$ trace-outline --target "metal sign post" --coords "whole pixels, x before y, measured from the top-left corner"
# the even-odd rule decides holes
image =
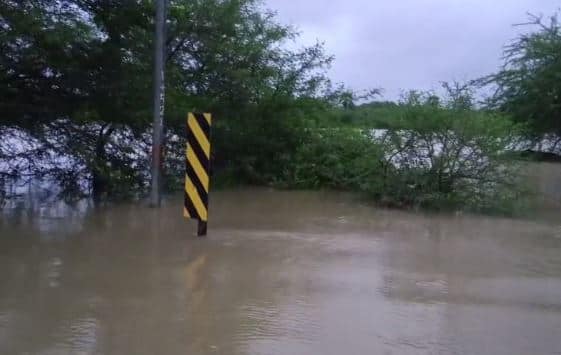
[[[197,236],[205,236],[207,232],[208,210],[208,201],[210,166],[210,138],[211,114],[207,113],[201,114],[193,113],[189,113],[187,120],[186,170],[185,179],[184,217],[198,220]]]
[[[163,129],[164,103],[165,96],[164,93],[165,84],[164,79],[164,48],[165,26],[165,12],[166,0],[157,0],[156,5],[154,57],[154,72],[153,95],[153,128],[152,147],[151,180],[150,206],[159,207],[161,203],[161,186],[162,164],[163,160],[162,151]]]

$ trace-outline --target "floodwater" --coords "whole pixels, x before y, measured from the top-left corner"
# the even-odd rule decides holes
[[[160,210],[146,208],[143,204],[111,205],[92,210],[86,203],[69,208],[60,205],[13,211],[0,218],[0,354],[360,354],[561,354],[561,213],[555,211],[539,221],[453,214],[439,215],[374,208],[347,194],[320,192],[282,192],[266,189],[246,189],[212,193],[209,235],[205,238],[194,237],[195,223],[182,219],[181,198],[168,198]],[[561,200],[553,195],[547,198],[554,208]],[[542,189],[561,180],[539,181]]]

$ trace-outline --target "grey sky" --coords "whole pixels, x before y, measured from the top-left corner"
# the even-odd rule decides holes
[[[355,90],[379,87],[384,88],[384,98],[396,100],[402,89],[439,89],[439,81],[468,80],[490,73],[499,68],[503,45],[515,37],[517,29],[512,24],[526,21],[526,12],[548,16],[560,8],[559,0],[265,0],[267,8],[277,11],[279,22],[293,25],[302,33],[298,43],[311,44],[317,40],[325,42],[327,52],[337,57],[328,75],[336,82],[343,82]]]

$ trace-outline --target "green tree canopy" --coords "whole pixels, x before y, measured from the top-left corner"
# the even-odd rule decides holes
[[[549,133],[561,134],[561,26],[556,15],[546,21],[539,17],[531,16],[529,23],[524,24],[535,28],[534,32],[523,34],[506,47],[504,54],[504,65],[498,73],[482,79],[482,83],[494,85],[497,90],[491,100],[491,106],[509,113],[518,121],[528,123],[533,132],[538,135]]]
[[[135,185],[142,181],[143,172],[139,162],[132,163],[131,156],[142,156],[137,147],[131,149],[132,139],[147,146],[144,134],[150,129],[154,3],[148,0],[9,0],[0,2],[0,108],[2,115],[0,126],[23,130],[35,140],[33,154],[28,159],[39,159],[48,151],[55,155],[73,157],[76,161],[68,175],[68,166],[57,170],[56,176],[65,175],[69,181],[85,175],[94,188],[125,177],[125,183]],[[170,136],[183,134],[186,111],[212,111],[215,116],[215,150],[218,165],[231,166],[258,165],[270,159],[266,154],[291,148],[298,126],[295,120],[304,117],[299,111],[306,110],[326,83],[323,70],[332,59],[324,54],[321,44],[291,51],[286,44],[297,36],[292,28],[277,23],[273,13],[265,11],[257,0],[168,0],[167,16],[166,65],[166,120]],[[270,149],[254,149],[264,141]]]

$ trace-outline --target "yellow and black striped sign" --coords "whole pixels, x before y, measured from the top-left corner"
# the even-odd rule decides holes
[[[210,158],[210,138],[211,114],[207,113],[201,114],[193,113],[189,113],[187,120],[186,172],[185,181],[184,216],[206,222],[208,219],[208,202],[209,180]]]

